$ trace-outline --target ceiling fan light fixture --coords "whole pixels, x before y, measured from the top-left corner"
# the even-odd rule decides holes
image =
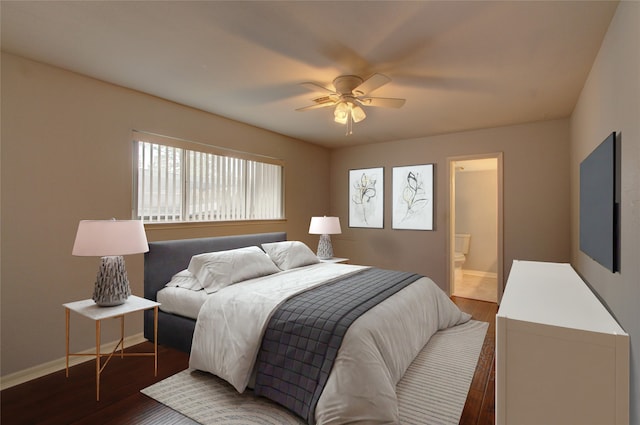
[[[369,93],[376,90],[391,81],[389,77],[377,73],[364,80],[360,76],[350,75],[342,75],[335,78],[333,84],[335,90],[331,90],[317,83],[312,82],[300,83],[306,88],[324,95],[313,100],[314,104],[295,110],[300,111],[334,106],[334,121],[347,126],[347,135],[352,134],[353,124],[363,121],[366,117],[363,106],[370,106],[399,108],[405,103],[405,99],[393,98],[371,97]]]
[[[336,105],[336,107],[334,111],[334,121],[341,124],[346,124],[349,116],[350,110],[346,103],[342,102],[341,102]]]
[[[353,105],[351,109],[351,114],[354,122],[357,123],[365,119],[366,118],[366,114],[363,109],[358,105]]]

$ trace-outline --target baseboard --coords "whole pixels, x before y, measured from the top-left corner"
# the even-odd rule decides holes
[[[58,359],[38,365],[4,376],[0,377],[0,391],[46,375],[62,370],[66,369],[66,356]],[[125,337],[124,342],[124,347],[127,348],[141,343],[147,341],[144,337],[142,332],[131,336]],[[95,357],[83,356],[73,356],[69,358],[69,367],[88,361],[95,361]],[[112,352],[119,341],[114,341],[109,343],[101,344],[100,353],[107,353]],[[95,353],[95,349],[92,348],[79,353],[83,354],[88,354]]]
[[[471,270],[463,269],[463,274],[466,274],[479,277],[496,278],[497,278],[497,273],[482,271]]]

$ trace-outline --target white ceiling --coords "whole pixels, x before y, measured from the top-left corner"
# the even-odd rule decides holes
[[[570,116],[616,7],[615,1],[295,1],[224,2],[220,1],[0,1],[2,50],[10,52],[300,139],[330,147],[380,142],[566,117]],[[407,98],[406,104],[400,109],[366,108],[367,119],[354,125],[353,135],[345,136],[345,126],[333,122],[332,108],[298,112],[294,109],[309,105],[316,95],[298,84],[309,80],[328,87],[337,75],[354,74],[366,78],[377,71],[390,77],[393,81],[372,93],[376,96]]]

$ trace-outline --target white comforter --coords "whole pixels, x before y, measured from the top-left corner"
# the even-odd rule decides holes
[[[364,423],[371,424],[384,424],[399,423],[395,386],[417,354],[436,331],[468,321],[471,316],[460,311],[434,282],[427,278],[422,278],[370,310],[354,322],[346,334],[327,383],[317,405],[315,417],[318,424]],[[212,373],[228,381],[241,393],[249,383],[263,333],[273,310],[291,296],[330,280],[362,270],[363,266],[322,263],[232,285],[212,295],[200,310],[194,334],[189,367]]]

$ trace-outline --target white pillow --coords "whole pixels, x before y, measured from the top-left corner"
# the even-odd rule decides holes
[[[280,269],[285,270],[317,263],[320,261],[307,245],[299,241],[283,241],[285,242],[266,243],[261,245],[267,254]]]
[[[196,291],[204,289],[199,281],[192,273],[185,269],[175,274],[170,281],[164,286],[171,287],[178,287]]]
[[[267,255],[257,246],[238,249],[207,253],[193,256],[188,267],[189,271],[196,276],[199,281],[206,292],[210,294],[232,284],[249,279],[272,274],[280,271]]]

